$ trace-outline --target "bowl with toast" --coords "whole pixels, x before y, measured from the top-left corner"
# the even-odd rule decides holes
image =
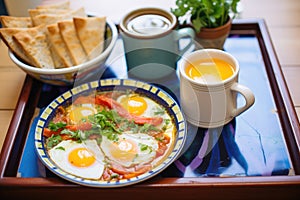
[[[65,86],[74,84],[75,80],[87,76],[104,67],[106,60],[110,54],[114,46],[118,36],[116,25],[109,19],[105,16],[95,15],[86,15],[84,8],[72,9],[67,4],[58,6],[52,5],[39,6],[34,9],[28,9],[29,17],[0,16],[2,27],[0,30],[0,35],[5,44],[8,46],[10,59],[19,67],[29,75],[41,81],[49,84]]]

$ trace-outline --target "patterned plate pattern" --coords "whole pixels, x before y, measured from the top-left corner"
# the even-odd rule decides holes
[[[187,130],[186,129],[186,122],[178,104],[176,102],[168,93],[157,87],[144,82],[128,79],[102,79],[104,80],[95,81],[83,84],[68,91],[59,96],[48,105],[40,115],[35,131],[35,147],[39,158],[46,167],[55,174],[62,178],[77,184],[94,187],[119,187],[138,183],[146,180],[158,174],[168,167],[172,163],[177,159],[185,143]],[[85,93],[93,90],[104,91],[112,91],[116,89],[119,90],[133,90],[143,94],[156,101],[164,107],[174,119],[176,124],[177,132],[173,149],[163,162],[148,172],[130,179],[124,179],[116,181],[107,181],[88,179],[81,178],[68,173],[59,168],[50,158],[44,145],[45,139],[43,135],[43,128],[46,127],[50,119],[54,116],[56,109],[60,106],[71,102],[73,98]]]

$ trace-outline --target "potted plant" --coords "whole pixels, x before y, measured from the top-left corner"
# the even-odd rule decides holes
[[[225,41],[230,31],[232,21],[236,16],[238,12],[237,10],[237,6],[240,0],[176,0],[176,7],[171,9],[171,11],[179,20],[182,23],[191,25],[195,30],[197,35],[196,39],[199,44],[205,48],[213,48],[222,49]]]

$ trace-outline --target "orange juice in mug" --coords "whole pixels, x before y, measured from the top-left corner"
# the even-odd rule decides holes
[[[185,70],[185,73],[192,79],[198,82],[216,82],[225,80],[232,76],[234,73],[234,69],[232,65],[225,61],[217,58],[211,58],[209,59],[204,59],[198,60],[192,63],[188,64]]]
[[[237,59],[232,55],[227,52],[217,49],[202,49],[186,54],[179,64],[180,84],[180,97],[181,107],[185,115],[187,121],[193,125],[205,128],[213,128],[222,126],[230,122],[235,117],[239,115],[251,107],[254,103],[255,97],[252,91],[245,86],[239,83],[238,77],[240,68]],[[244,99],[244,105],[238,105],[237,100],[237,93]]]

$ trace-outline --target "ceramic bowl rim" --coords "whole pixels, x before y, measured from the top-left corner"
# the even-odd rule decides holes
[[[8,52],[9,56],[14,63],[24,70],[28,72],[39,74],[57,75],[75,72],[82,70],[86,68],[89,68],[96,64],[100,61],[108,57],[114,46],[116,42],[118,36],[118,32],[116,26],[110,19],[106,19],[106,24],[110,27],[112,34],[111,41],[107,48],[99,55],[95,58],[79,65],[73,66],[68,68],[52,69],[39,68],[26,64],[19,59],[13,54],[11,50],[8,50]]]

